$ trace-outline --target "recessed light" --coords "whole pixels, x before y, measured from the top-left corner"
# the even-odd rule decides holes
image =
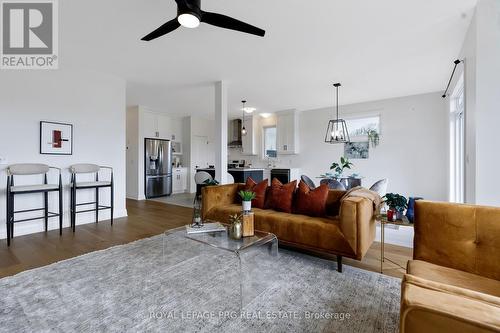
[[[272,114],[270,113],[262,113],[259,115],[263,118],[268,118],[272,116]]]

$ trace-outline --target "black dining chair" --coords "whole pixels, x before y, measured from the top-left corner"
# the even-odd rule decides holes
[[[337,180],[333,179],[322,179],[320,183],[322,184],[326,184],[327,185],[329,189],[336,190],[346,190],[346,187],[341,183]]]
[[[59,233],[62,234],[63,213],[62,196],[62,184],[61,171],[59,168],[53,167],[43,164],[15,164],[7,167],[7,181],[6,194],[7,205],[6,203],[7,217],[6,223],[7,229],[7,243],[10,247],[11,240],[14,236],[14,224],[22,222],[44,219],[46,232],[48,229],[48,220],[55,217],[59,217]],[[26,195],[29,194],[43,194],[44,200],[44,207],[40,208],[34,208],[15,211],[15,198],[21,195]],[[43,175],[43,184],[29,184],[15,185],[14,178],[20,176],[35,176],[38,175]],[[49,211],[49,192],[57,192],[59,200],[59,210],[57,213]],[[15,221],[15,214],[28,213],[36,212],[43,211],[43,216],[37,217],[22,218]],[[58,183],[48,183],[48,174],[51,169],[55,169],[59,172]]]
[[[313,181],[312,179],[305,175],[303,175],[302,174],[301,179],[305,184],[309,186],[310,189],[315,189],[316,187],[316,186]]]

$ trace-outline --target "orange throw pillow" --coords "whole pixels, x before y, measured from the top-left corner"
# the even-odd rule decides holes
[[[287,184],[282,184],[278,179],[274,178],[272,181],[271,186],[269,192],[270,197],[267,204],[268,208],[274,209],[274,210],[288,213],[292,213],[293,198],[296,187],[297,181],[295,180]]]
[[[250,177],[248,177],[246,183],[245,187],[245,191],[252,191],[256,194],[256,198],[252,200],[252,207],[257,208],[264,209],[265,203],[266,192],[268,185],[268,179],[266,179],[258,183],[257,183]]]
[[[329,190],[327,185],[324,184],[315,189],[311,190],[309,186],[305,183],[302,180],[299,184],[298,189],[296,196],[295,207],[295,213],[316,217],[324,216],[326,211],[326,204]]]

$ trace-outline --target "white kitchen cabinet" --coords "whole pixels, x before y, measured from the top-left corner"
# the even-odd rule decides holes
[[[257,155],[257,144],[256,142],[258,126],[258,122],[257,117],[251,115],[245,117],[245,120],[242,125],[246,128],[247,134],[242,137],[242,155],[249,156]]]
[[[268,179],[268,183],[270,187],[271,184],[271,180],[272,182],[271,175],[271,169],[264,169],[263,174],[263,179]]]
[[[157,114],[152,112],[147,111],[143,111],[145,112],[140,113],[140,117],[142,132],[143,130],[144,137],[149,138],[159,138],[158,123]]]
[[[172,117],[159,113],[147,110],[142,110],[140,119],[142,124],[141,127],[145,137],[150,138],[156,138],[170,140],[174,138],[178,140],[180,136],[176,127],[178,125],[173,123]]]
[[[174,168],[172,172],[172,190],[173,194],[183,193],[187,191],[187,168]]]
[[[299,120],[298,113],[294,110],[290,110],[288,111],[282,111],[276,113],[277,140],[277,153],[280,155],[299,154]]]

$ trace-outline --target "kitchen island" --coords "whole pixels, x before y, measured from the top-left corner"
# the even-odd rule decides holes
[[[250,177],[256,182],[261,182],[264,178],[264,169],[258,168],[229,168],[228,173],[232,175],[234,179],[235,183],[245,183],[248,177]],[[199,168],[196,172],[203,171],[207,172],[214,178],[220,178],[215,176],[215,168]]]

